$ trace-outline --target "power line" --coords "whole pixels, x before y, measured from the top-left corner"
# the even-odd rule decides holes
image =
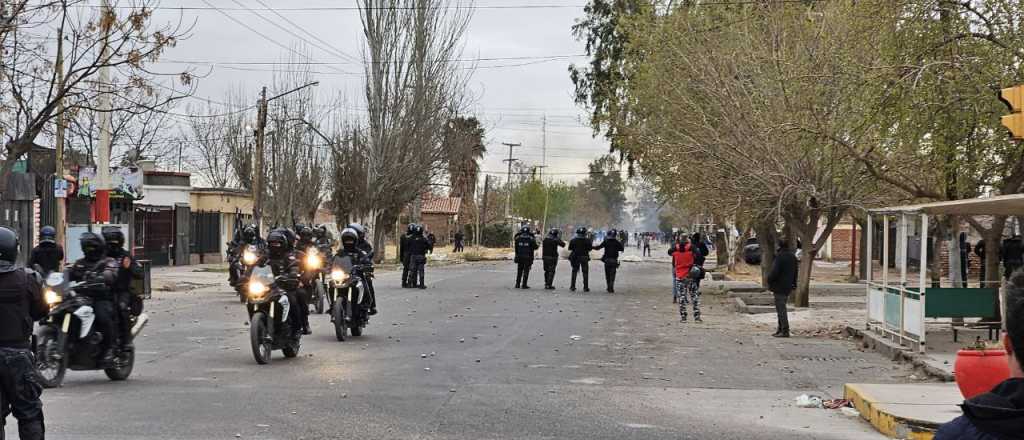
[[[310,65],[319,66],[346,65],[381,64],[385,62],[373,62],[357,60],[344,62],[302,61],[229,61],[161,59],[156,62],[191,64],[218,65],[273,65],[294,66],[298,65],[303,66]],[[525,60],[535,60],[558,59],[582,57],[588,56],[584,54],[560,54],[558,55],[537,55],[497,57],[464,58],[446,59],[439,59],[429,60],[432,62],[469,62],[492,61]],[[388,63],[397,63],[402,61],[385,61]],[[308,59],[308,56],[302,56]]]
[[[315,34],[310,32],[303,27],[297,24],[278,12],[276,9],[271,8],[261,0],[255,0],[261,5],[267,8],[287,23],[298,29],[305,34],[311,37],[315,40],[325,45],[329,48],[334,51],[336,55],[343,59],[357,60],[356,58],[337,48],[333,45],[325,41]]]
[[[388,7],[373,7],[369,8],[356,6],[313,7],[259,8],[218,7],[208,4],[208,7],[198,6],[155,6],[146,8],[153,10],[188,11],[206,11],[210,10],[241,11],[253,10],[258,11],[301,12],[349,11],[372,10],[423,10],[429,7],[406,7],[402,6]],[[507,4],[505,5],[480,5],[430,6],[431,9],[480,10],[494,9],[498,10],[509,9],[578,9],[585,8],[585,4],[571,5],[545,4]],[[101,5],[69,5],[69,7],[82,8],[99,8]],[[139,9],[139,7],[127,6],[113,6],[114,9]]]
[[[352,58],[345,54],[338,55],[335,49],[331,48],[326,48],[305,38],[304,37],[268,18],[246,6],[237,0],[231,0],[236,4],[244,8],[264,21],[311,46],[319,49],[329,55],[336,56],[343,59],[347,59]],[[300,29],[302,27],[292,25]],[[311,59],[307,55],[307,59]]]

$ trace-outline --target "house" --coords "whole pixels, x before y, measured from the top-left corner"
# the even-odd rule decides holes
[[[134,201],[134,220],[133,243],[134,251],[137,258],[150,260],[154,266],[169,265],[186,265],[190,263],[189,253],[191,220],[190,209],[192,188],[189,173],[153,170],[151,164],[143,164],[143,182],[142,197]]]
[[[243,224],[252,223],[253,201],[250,191],[226,188],[192,188],[190,195],[191,218],[190,231],[190,264],[217,263],[226,261],[227,243],[234,239],[236,219]]]
[[[454,234],[461,226],[459,219],[459,215],[462,205],[462,199],[458,197],[429,197],[423,199],[420,211],[421,213],[421,222],[425,227],[427,232],[435,235],[437,245],[447,245],[452,241]]]

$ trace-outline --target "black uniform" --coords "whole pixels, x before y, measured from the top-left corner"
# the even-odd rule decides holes
[[[33,268],[36,264],[41,268],[44,274],[59,271],[64,258],[64,252],[62,247],[54,242],[48,241],[43,241],[32,250],[28,266]]]
[[[454,234],[453,247],[453,252],[460,252],[464,251],[464,235],[461,231]]]
[[[114,285],[118,277],[119,268],[118,264],[113,258],[103,257],[95,260],[86,258],[79,259],[70,268],[66,269],[65,277],[70,281],[80,281],[92,284],[102,285],[102,287],[82,289],[76,293],[90,297],[94,301],[92,305],[98,330],[101,332],[105,358],[109,361],[117,328],[115,318],[115,306]]]
[[[589,292],[589,268],[590,252],[593,248],[592,241],[588,237],[579,235],[570,240],[568,247],[570,254],[569,258],[572,270],[570,290],[576,291],[576,281],[578,272],[582,271],[582,278],[583,288],[585,292]]]
[[[131,342],[131,325],[130,318],[132,313],[139,314],[142,310],[142,300],[132,289],[132,281],[143,278],[143,268],[127,251],[122,248],[108,250],[108,257],[112,258],[118,266],[117,277],[112,288],[113,297],[117,314],[117,325],[122,347],[128,347]],[[128,260],[127,269],[124,263],[124,259]]]
[[[361,256],[358,260],[357,264],[372,266],[373,262],[373,258],[375,253],[372,245],[364,238],[360,238],[356,244],[356,250],[360,252]],[[366,299],[366,305],[370,310],[371,315],[376,314],[376,309],[375,292],[372,275],[363,278],[363,281],[366,287],[367,298]],[[345,251],[342,246],[342,251]]]
[[[531,232],[521,232],[515,236],[515,260],[517,267],[516,288],[521,288],[525,289],[529,288],[528,283],[529,274],[534,260],[534,252],[538,247],[535,237]]]
[[[301,272],[301,266],[299,256],[293,251],[289,251],[279,256],[271,256],[266,262],[270,266],[275,277],[275,286],[284,290],[290,304],[299,304],[298,297],[298,293],[300,285]],[[301,332],[308,321],[308,306],[303,314],[301,306],[297,306],[298,313],[289,313],[289,323],[293,333]]]
[[[400,237],[398,251],[403,269],[402,270],[402,288],[411,287],[409,283],[411,264],[408,251],[408,243],[413,234],[407,233]]]
[[[556,268],[559,256],[558,251],[558,247],[565,247],[566,243],[556,236],[550,235],[543,240],[542,247],[542,254],[545,276],[545,288],[550,289],[554,289],[553,282]]]
[[[409,275],[407,283],[409,287],[426,288],[425,283],[425,276],[426,254],[432,251],[432,247],[427,239],[420,232],[409,237],[406,243],[406,252],[408,253],[409,267]]]
[[[1002,256],[1004,267],[1004,278],[1008,278],[1013,272],[1024,265],[1024,240],[1019,236],[1014,236],[1003,241],[1000,255]]]
[[[363,266],[372,266],[372,254],[365,252],[362,245],[361,247],[357,241],[356,247],[352,249],[347,249],[343,246],[340,247],[335,258],[350,257],[353,264]],[[363,297],[363,302],[361,305],[371,310],[375,310],[375,299],[373,294],[373,290],[371,282],[372,277],[365,274],[362,280],[368,294]]]
[[[34,276],[24,269],[16,268],[12,262],[0,260],[0,440],[4,437],[3,431],[6,418],[11,413],[18,419],[19,437],[24,440],[40,440],[44,438],[44,419],[40,397],[42,389],[37,380],[35,365],[30,343],[34,322],[46,316],[47,310],[39,283]]]
[[[614,293],[614,286],[617,269],[619,266],[619,254],[624,251],[624,246],[615,237],[610,237],[605,239],[602,243],[594,248],[596,250],[604,249],[604,254],[601,259],[604,263],[605,269],[607,292]]]

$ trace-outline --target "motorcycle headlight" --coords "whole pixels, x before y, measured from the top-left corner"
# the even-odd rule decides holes
[[[61,296],[55,291],[47,288],[44,292],[44,300],[47,305],[53,305],[61,302],[62,300]]]
[[[256,253],[248,249],[246,249],[243,253],[242,259],[244,264],[249,265],[256,265],[258,258]]]
[[[322,259],[318,254],[314,253],[310,253],[306,255],[305,262],[307,269],[319,268],[322,264]]]
[[[250,297],[258,298],[264,295],[269,289],[265,284],[259,281],[251,281],[248,286],[248,290]]]
[[[348,279],[348,275],[345,271],[341,270],[335,270],[331,272],[331,279],[337,283],[341,283]]]

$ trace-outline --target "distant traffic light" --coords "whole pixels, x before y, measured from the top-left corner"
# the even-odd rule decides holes
[[[1016,86],[1013,87],[1001,89],[1000,98],[1010,109],[1011,113],[1001,117],[1001,122],[1011,133],[1011,138],[1018,140],[1024,139],[1024,113],[1021,112],[1024,107],[1024,86]]]

